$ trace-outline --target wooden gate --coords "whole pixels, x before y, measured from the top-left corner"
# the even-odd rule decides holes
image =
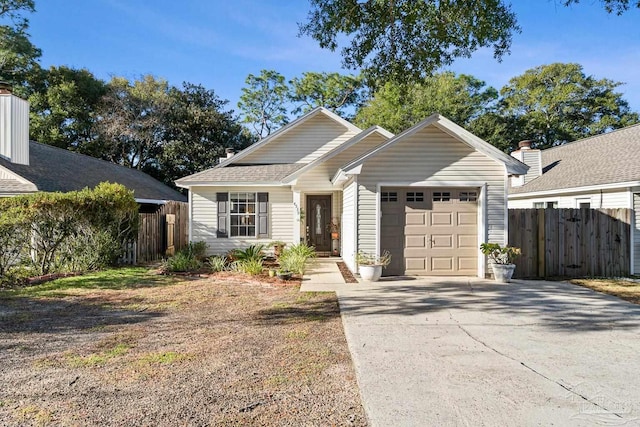
[[[186,246],[188,242],[188,204],[183,202],[169,202],[160,207],[156,212],[150,213],[141,213],[139,227],[137,245],[137,262],[147,262],[159,260],[169,255],[173,255],[176,251]]]
[[[611,277],[628,275],[630,271],[630,244],[632,211],[628,209],[509,209],[509,245],[522,248],[522,256],[517,259],[514,277],[571,277],[594,276]]]

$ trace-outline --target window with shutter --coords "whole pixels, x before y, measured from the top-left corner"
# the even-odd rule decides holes
[[[227,238],[228,236],[227,228],[228,214],[228,193],[216,193],[217,209],[218,218],[217,231],[217,238]]]

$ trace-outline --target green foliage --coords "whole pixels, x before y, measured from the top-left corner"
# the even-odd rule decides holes
[[[394,133],[405,130],[429,116],[435,113],[439,113],[458,124],[462,126],[467,126],[492,108],[498,97],[498,91],[492,87],[486,87],[485,82],[466,74],[457,75],[452,72],[445,72],[422,79],[416,83],[405,84],[394,82],[388,82],[379,89],[368,103],[358,111],[354,123],[364,129],[370,126],[378,125]]]
[[[260,76],[249,74],[245,81],[247,87],[242,88],[242,94],[238,103],[238,107],[242,111],[244,123],[251,124],[257,136],[261,138],[268,136],[271,132],[288,123],[287,111],[285,104],[289,97],[289,89],[286,83],[284,76],[273,70],[261,70]]]
[[[89,71],[85,69],[74,69],[63,66],[40,71],[32,80],[34,92],[29,98],[30,108],[30,138],[39,141],[62,148],[85,152],[90,144],[95,143],[96,135],[93,129],[96,118],[96,111],[102,98],[106,92],[106,85],[104,81],[98,79]]]
[[[290,81],[291,91],[290,100],[296,105],[292,112],[295,114],[305,113],[317,107],[324,107],[340,115],[344,115],[346,108],[359,106],[363,101],[365,95],[363,77],[350,75],[342,75],[338,73],[332,73],[304,72],[300,78],[294,78]]]
[[[196,242],[189,242],[185,248],[181,250],[199,260],[204,260],[206,257],[206,253],[208,246],[205,241],[200,241]]]
[[[608,13],[614,13],[620,15],[625,12],[631,7],[635,4],[635,7],[640,8],[640,0],[601,0],[605,8]],[[563,4],[566,6],[579,3],[581,0],[564,0]]]
[[[250,246],[245,249],[236,249],[232,251],[232,255],[235,260],[242,261],[261,261],[264,257],[264,253],[265,245],[259,244],[255,244]]]
[[[293,245],[284,249],[278,259],[278,263],[280,264],[280,271],[290,271],[302,275],[305,273],[309,260],[315,258],[316,254],[314,248],[302,243]]]
[[[31,73],[38,69],[38,60],[41,55],[41,51],[33,45],[29,39],[28,29],[29,25],[28,20],[24,15],[35,11],[35,4],[33,0],[0,0],[0,81],[6,81],[16,86],[16,92],[24,96],[27,93],[21,93],[25,84]]]
[[[202,266],[202,263],[191,253],[187,251],[178,251],[174,256],[170,257],[163,262],[163,266],[166,271],[173,272],[187,272],[199,270]]]
[[[519,248],[507,246],[503,247],[496,243],[483,243],[480,247],[482,253],[488,256],[490,260],[497,264],[512,264],[515,259],[521,254],[521,249]]]
[[[213,256],[208,259],[206,263],[211,272],[220,272],[226,270],[227,266],[227,261],[226,257],[222,256]]]
[[[263,267],[263,261],[260,259],[246,259],[240,260],[235,262],[235,270],[239,272],[251,275],[258,275],[262,273]]]
[[[50,272],[88,270],[114,264],[121,255],[123,244],[136,236],[138,224],[138,206],[131,191],[118,184],[102,183],[92,190],[88,189],[66,193],[36,193],[31,195],[0,199],[0,247],[0,268],[6,269],[17,264],[30,264],[35,274],[46,274]]]
[[[408,81],[424,77],[443,66],[449,65],[458,57],[470,57],[473,52],[482,47],[491,47],[497,60],[510,51],[512,31],[519,31],[515,15],[508,4],[500,0],[473,2],[460,0],[448,1],[425,0],[421,1],[406,0],[384,1],[330,0],[311,0],[311,9],[305,23],[299,25],[300,33],[309,35],[319,43],[320,47],[334,51],[342,40],[347,40],[341,51],[344,68],[364,70],[373,85],[391,80]]]
[[[513,146],[518,140],[531,139],[535,141],[536,148],[547,148],[633,124],[640,121],[638,114],[630,111],[628,104],[616,90],[622,83],[616,82],[606,79],[597,79],[584,73],[581,65],[575,64],[554,63],[537,67],[526,71],[523,75],[512,78],[506,86],[501,89],[502,103],[501,112],[504,117],[511,117],[517,124],[518,134],[505,136]]]
[[[389,251],[386,251],[380,256],[364,252],[358,252],[356,255],[356,261],[358,265],[381,265],[386,268],[391,262],[391,255]]]

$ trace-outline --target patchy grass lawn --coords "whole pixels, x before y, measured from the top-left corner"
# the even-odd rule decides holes
[[[128,268],[57,280],[35,287],[0,291],[0,425],[366,425],[365,418],[334,295],[327,293],[298,293],[298,286],[266,284],[247,276],[223,275],[198,280],[156,275],[143,268]]]
[[[620,298],[636,304],[640,304],[640,283],[626,280],[614,279],[573,279],[569,282],[575,284],[597,291],[616,296]]]

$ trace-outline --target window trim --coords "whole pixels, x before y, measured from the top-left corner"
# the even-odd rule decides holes
[[[230,192],[228,194],[229,207],[228,212],[227,226],[229,238],[257,238],[258,234],[258,212],[257,214],[258,206],[258,192],[242,191]],[[244,203],[248,209],[252,202],[254,211],[249,213],[233,212],[234,203]],[[253,224],[243,225],[232,225],[232,217],[253,217]],[[233,235],[234,227],[238,230],[245,228],[248,230],[252,225],[254,230],[253,235]],[[243,194],[246,198],[243,202],[234,201],[233,198],[234,194],[238,197]],[[247,196],[253,194],[253,199],[251,202]]]

